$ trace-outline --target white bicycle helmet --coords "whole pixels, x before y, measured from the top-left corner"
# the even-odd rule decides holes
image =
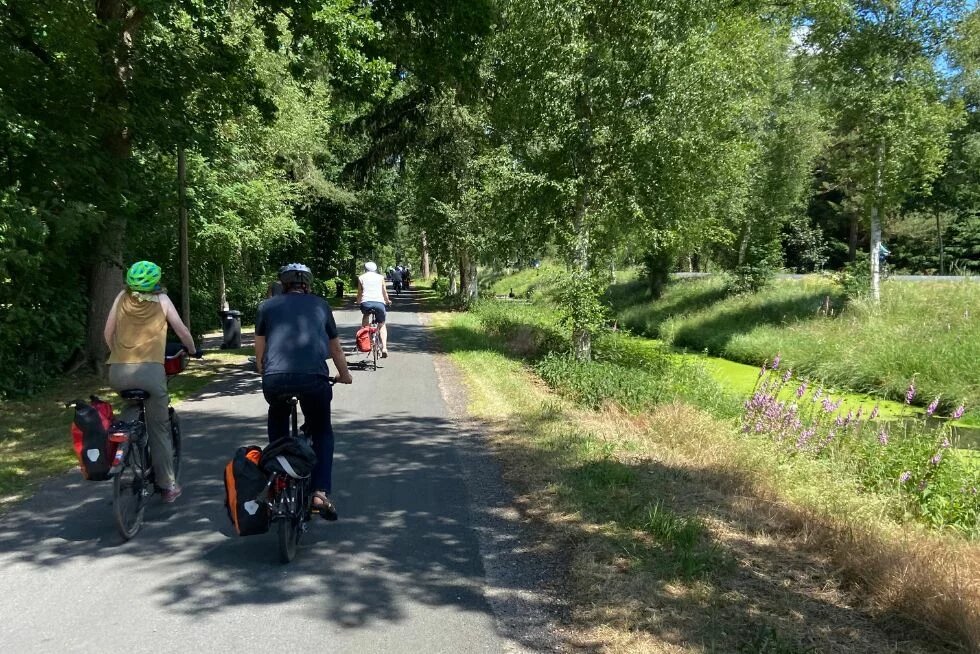
[[[291,263],[282,267],[279,271],[279,279],[285,285],[297,283],[301,283],[309,285],[312,281],[312,273],[309,267],[300,263]]]

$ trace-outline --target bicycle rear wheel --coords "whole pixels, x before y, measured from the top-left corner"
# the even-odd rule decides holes
[[[282,515],[278,521],[278,538],[280,563],[290,563],[295,557],[298,547],[300,536],[302,532],[300,524],[301,518],[298,487],[292,485],[283,492],[281,500],[283,507]]]
[[[380,350],[380,338],[376,332],[372,337],[372,369],[376,371]]]
[[[143,464],[139,446],[127,453],[127,461],[123,467],[113,479],[113,512],[117,530],[125,542],[137,535],[143,523],[147,496],[146,491],[147,486],[146,471]]]

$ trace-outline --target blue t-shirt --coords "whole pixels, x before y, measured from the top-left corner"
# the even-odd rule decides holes
[[[329,376],[329,370],[326,361],[329,357],[329,340],[338,336],[336,324],[329,304],[317,295],[298,293],[288,293],[265,300],[259,306],[254,334],[266,337],[266,347],[263,360],[264,374],[315,374]]]

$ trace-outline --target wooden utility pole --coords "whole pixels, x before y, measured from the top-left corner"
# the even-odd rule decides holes
[[[186,206],[186,171],[185,150],[184,145],[179,145],[177,156],[178,190],[179,232],[179,255],[181,302],[181,314],[185,325],[190,329],[190,299],[189,266],[188,221]]]

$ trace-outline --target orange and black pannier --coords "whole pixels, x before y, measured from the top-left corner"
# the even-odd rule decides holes
[[[233,459],[226,464],[224,477],[226,497],[225,503],[229,516],[237,534],[241,536],[260,534],[267,532],[270,526],[270,518],[268,504],[262,496],[268,482],[268,476],[259,466],[262,449],[256,446],[241,446],[236,452]]]

